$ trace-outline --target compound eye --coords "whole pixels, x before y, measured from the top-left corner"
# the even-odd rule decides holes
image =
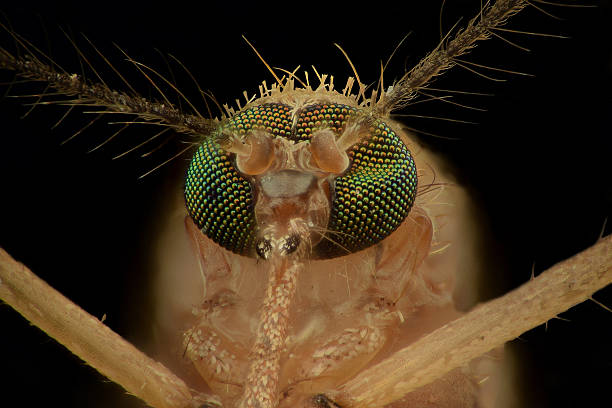
[[[187,209],[193,221],[206,236],[224,248],[238,254],[246,256],[261,256],[262,251],[255,212],[253,177],[266,173],[274,158],[271,139],[278,137],[291,137],[291,107],[282,104],[270,103],[249,108],[229,118],[221,124],[217,134],[204,139],[192,158],[186,176],[184,193]],[[239,144],[228,142],[227,137],[235,137],[244,142],[241,149]]]
[[[348,149],[347,153],[351,163],[346,172],[336,178],[328,230],[329,239],[320,243],[317,248],[320,258],[330,258],[365,249],[383,240],[398,228],[407,216],[413,206],[417,189],[417,172],[415,163],[409,150],[395,131],[379,119],[362,136],[359,142]],[[364,129],[351,129],[358,132],[364,133]],[[346,135],[339,135],[341,140]]]
[[[221,246],[235,253],[247,256],[251,254],[255,242],[256,224],[254,212],[254,203],[251,184],[235,167],[230,153],[226,152],[214,138],[208,138],[199,146],[190,163],[185,182],[184,193],[187,209],[193,221],[204,234]]]

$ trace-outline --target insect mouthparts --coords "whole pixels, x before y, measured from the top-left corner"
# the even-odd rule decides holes
[[[256,245],[256,249],[257,255],[261,258],[265,260],[269,259],[272,252],[277,244],[280,255],[289,255],[295,252],[298,248],[302,242],[299,234],[295,233],[282,237],[274,246],[272,240],[266,238],[259,240]]]

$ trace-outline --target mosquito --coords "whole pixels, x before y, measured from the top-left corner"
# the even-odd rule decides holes
[[[394,293],[368,298],[374,302],[360,300],[360,289],[364,294],[382,287],[383,276],[377,272],[369,271],[366,275],[370,277],[380,275],[380,280],[375,279],[371,285],[359,285],[348,269],[361,269],[370,262],[368,257],[385,257],[393,247],[391,243],[386,249],[380,249],[384,239],[374,242],[373,247],[378,248],[379,254],[372,253],[375,250],[358,246],[370,236],[366,233],[358,239],[353,238],[356,232],[330,229],[330,217],[338,221],[335,225],[341,225],[342,216],[337,214],[318,214],[317,210],[304,210],[314,218],[301,217],[307,221],[302,224],[284,216],[286,212],[283,208],[296,205],[287,203],[287,196],[283,189],[290,187],[297,189],[292,196],[308,196],[308,202],[319,203],[331,200],[331,196],[341,196],[340,192],[336,191],[331,195],[331,184],[325,188],[325,180],[329,180],[330,174],[336,177],[348,171],[347,163],[355,163],[359,149],[351,150],[352,156],[342,154],[365,140],[369,140],[369,129],[382,126],[381,132],[394,133],[410,154],[404,157],[411,157],[414,150],[414,172],[419,175],[420,185],[428,186],[427,177],[421,175],[429,170],[428,165],[418,165],[418,158],[426,156],[415,142],[407,141],[394,130],[400,125],[388,125],[395,122],[391,119],[387,122],[378,122],[372,119],[367,110],[380,105],[383,112],[397,104],[410,104],[410,98],[397,97],[395,102],[386,102],[384,98],[378,99],[368,92],[371,102],[368,106],[365,96],[365,85],[357,76],[356,71],[353,79],[354,101],[350,101],[351,90],[342,94],[345,84],[336,82],[336,89],[340,89],[341,100],[321,99],[306,92],[300,93],[295,90],[302,88],[298,81],[305,82],[312,92],[316,92],[316,87],[331,88],[331,77],[323,78],[322,74],[311,72],[309,79],[271,68],[277,79],[262,86],[263,90],[257,95],[256,99],[269,98],[265,101],[249,105],[254,102],[241,101],[246,106],[234,108],[234,112],[228,112],[227,117],[234,118],[233,122],[222,129],[215,129],[215,142],[226,152],[221,154],[216,146],[200,149],[200,159],[193,159],[186,184],[190,190],[186,194],[189,210],[192,214],[193,225],[188,224],[186,228],[196,251],[202,253],[211,252],[206,259],[219,258],[214,266],[196,264],[196,272],[204,270],[203,275],[196,274],[191,286],[199,302],[189,302],[188,312],[193,316],[189,318],[203,319],[204,323],[180,330],[180,348],[184,355],[193,362],[200,376],[205,379],[213,394],[219,396],[220,400],[211,401],[210,404],[220,402],[227,406],[239,405],[252,406],[259,404],[266,406],[306,404],[335,404],[333,397],[326,395],[325,389],[334,389],[353,375],[366,367],[368,363],[360,360],[375,361],[371,359],[385,356],[382,347],[390,346],[392,336],[383,334],[376,330],[377,325],[364,327],[359,324],[355,327],[350,325],[334,327],[329,322],[323,332],[317,332],[315,312],[304,312],[301,332],[295,329],[297,323],[287,323],[292,329],[280,334],[280,342],[284,344],[299,344],[300,338],[305,339],[308,347],[295,349],[311,353],[303,358],[294,356],[287,350],[270,350],[266,344],[269,343],[270,333],[261,334],[263,340],[233,353],[227,350],[230,346],[235,348],[237,341],[228,341],[224,340],[217,344],[213,334],[218,338],[222,336],[224,331],[231,330],[231,326],[225,329],[219,329],[224,324],[219,320],[211,328],[222,332],[211,331],[210,320],[218,317],[226,320],[245,319],[243,329],[247,330],[253,337],[259,338],[258,324],[265,327],[266,323],[258,323],[260,308],[244,302],[244,293],[240,292],[241,299],[236,300],[236,295],[241,289],[253,292],[253,298],[263,298],[260,294],[265,292],[266,279],[261,279],[261,276],[281,276],[289,271],[296,271],[295,282],[303,282],[308,273],[316,270],[316,258],[325,257],[337,250],[341,254],[331,254],[339,259],[343,258],[344,252],[360,254],[361,259],[348,262],[340,262],[335,266],[328,266],[329,270],[324,270],[331,282],[337,285],[343,284],[342,293],[352,302],[362,302],[359,307],[365,307],[369,310],[383,310],[385,318],[391,317],[401,323],[411,318],[405,311],[388,308],[396,308],[396,303],[403,298],[405,288],[388,288]],[[221,235],[237,231],[237,226],[231,226],[223,231],[206,222],[213,217],[213,213],[197,213],[205,203],[199,198],[200,178],[210,176],[197,173],[196,169],[207,166],[210,161],[203,159],[211,154],[221,161],[224,155],[235,160],[239,175],[247,175],[256,179],[244,185],[255,186],[254,191],[267,193],[268,205],[272,201],[282,202],[276,210],[272,211],[274,218],[264,212],[272,206],[269,205],[254,217],[259,220],[268,219],[264,226],[259,225],[259,231],[252,236],[243,239],[241,246],[229,246]],[[396,217],[401,221],[408,220],[413,221],[389,227],[390,230],[398,231],[414,238],[419,230],[427,231],[426,211],[418,208],[419,200],[435,204],[443,204],[444,201],[435,189],[431,193],[419,195],[416,185],[412,186],[407,181],[401,200],[409,204],[400,208],[406,209],[415,206],[406,214],[400,214]],[[275,114],[282,116],[284,110],[285,118],[279,117],[287,132],[301,127],[309,138],[309,144],[294,139],[290,147],[277,137],[273,130],[253,128],[253,124],[259,120],[273,122],[278,118]],[[229,282],[222,283],[217,294],[207,285],[212,284],[217,277],[211,275],[212,269],[219,273],[231,263],[230,271],[258,271],[252,274],[241,274],[240,280],[230,283],[235,286],[225,287]],[[363,354],[356,353],[355,359],[348,359],[348,366],[335,365],[329,361],[338,361],[335,356],[343,342],[352,346],[346,353],[349,354],[357,349],[356,345],[362,340],[371,342],[364,346],[367,351]],[[270,363],[270,354],[276,357],[290,374],[279,372],[278,368],[270,369],[260,367]],[[402,89],[395,83],[392,89],[380,82],[378,96],[384,95],[393,101],[394,89]],[[330,132],[331,127],[326,121],[325,115],[351,117],[345,121],[339,120],[340,126]],[[242,311],[230,319],[222,316],[224,307],[231,307],[239,303]],[[422,255],[401,252],[399,259],[407,255],[408,263],[414,265],[421,265],[417,260]],[[287,291],[295,290],[295,294],[286,294],[287,298],[301,298],[311,299],[299,287]],[[264,349],[265,358],[257,359],[243,356],[256,353],[257,344]],[[214,245],[219,245],[245,258],[229,258]],[[320,362],[312,366],[309,372],[303,373],[306,358]],[[196,230],[205,230],[214,244],[198,236]],[[341,289],[339,285],[334,291],[336,295],[326,302],[339,301]],[[240,124],[250,124],[252,127],[246,130],[247,137],[240,133]],[[271,169],[280,177],[266,179],[265,172]],[[299,118],[310,113],[314,118],[312,128],[308,120]],[[306,168],[311,178],[305,178],[294,173],[299,169],[302,174]],[[226,348],[227,354],[215,353],[213,347]],[[232,361],[250,361],[246,366],[236,365],[232,366]],[[438,184],[445,185],[440,171],[432,171],[438,175]],[[398,165],[411,168],[410,158]],[[381,191],[374,194],[374,198],[383,194],[390,195],[390,191]],[[278,320],[277,316],[269,313],[264,319]],[[440,251],[444,253],[443,239],[438,238]],[[274,372],[276,376],[268,377],[261,374],[268,371]],[[355,319],[355,312],[346,313],[347,318]],[[320,250],[324,242],[333,249]],[[290,363],[293,357],[297,363],[292,370]],[[255,156],[251,155],[258,145],[261,148]],[[177,300],[172,298],[166,301],[172,306]],[[432,177],[428,183],[435,187],[436,183]],[[268,290],[272,290],[278,282],[272,282]],[[319,339],[319,344],[312,345],[313,339]],[[327,149],[337,143],[338,149]],[[445,280],[440,278],[439,284],[444,286]],[[349,207],[353,197],[347,197]],[[324,313],[320,313],[317,318],[323,319]],[[313,196],[309,194],[313,191],[320,191]],[[376,90],[376,84],[367,91]],[[258,393],[262,388],[268,393]],[[315,254],[319,245],[320,255]],[[470,67],[468,61],[461,64]],[[320,186],[320,190],[314,189],[314,185]],[[261,272],[267,268],[273,268],[267,272]],[[170,323],[177,323],[174,319],[170,318]],[[417,228],[417,230],[405,231],[410,228]],[[174,343],[169,349],[178,347]],[[410,179],[409,172],[404,178]],[[389,107],[385,108],[385,103],[390,103]],[[276,217],[281,217],[280,225]],[[176,340],[168,339],[169,344]],[[284,129],[275,127],[279,132]],[[223,185],[215,187],[224,189]],[[253,115],[255,122],[250,121]],[[272,309],[280,307],[276,304]],[[307,337],[315,333],[315,337]],[[305,123],[306,126],[296,127]],[[297,92],[291,96],[291,91]],[[234,195],[241,197],[242,193]],[[411,248],[418,247],[410,244]],[[304,253],[312,254],[307,257]],[[373,349],[368,351],[371,344]],[[321,375],[327,371],[328,375]],[[317,121],[323,122],[317,125]],[[307,317],[311,319],[309,324]]]

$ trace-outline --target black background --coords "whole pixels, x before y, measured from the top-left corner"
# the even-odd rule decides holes
[[[479,206],[478,219],[487,238],[483,258],[491,280],[482,291],[483,299],[494,297],[528,279],[534,264],[536,273],[594,244],[612,207],[611,170],[612,85],[611,2],[595,0],[596,10],[541,6],[564,19],[560,22],[531,8],[512,20],[510,28],[571,36],[564,40],[503,33],[505,37],[533,50],[527,53],[493,38],[464,59],[536,75],[532,78],[485,71],[507,82],[491,82],[456,67],[433,86],[496,94],[488,97],[464,96],[456,101],[485,108],[488,112],[475,112],[440,103],[424,103],[407,109],[405,113],[455,117],[480,123],[474,126],[405,117],[408,126],[458,140],[422,136],[422,142],[447,155],[460,182],[467,185]],[[188,156],[152,176],[137,178],[172,152],[170,143],[149,160],[132,155],[124,160],[110,160],[144,135],[132,131],[95,153],[86,152],[115,131],[116,127],[95,126],[69,143],[59,145],[92,117],[74,113],[54,131],[49,129],[64,114],[62,109],[38,107],[22,121],[20,117],[28,110],[10,97],[0,101],[0,245],[57,289],[95,316],[107,315],[107,325],[136,343],[144,344],[147,334],[147,255],[170,180],[175,180]],[[333,43],[342,44],[365,84],[378,80],[380,59],[386,60],[404,34],[413,31],[392,61],[386,75],[387,84],[436,46],[439,39],[438,20],[440,1],[422,0],[399,6],[391,2],[355,3],[214,3],[195,6],[177,0],[157,6],[124,2],[25,2],[2,9],[16,29],[72,72],[81,72],[76,53],[56,27],[70,31],[93,61],[96,55],[78,35],[83,32],[112,60],[145,97],[155,93],[111,45],[115,41],[135,59],[165,71],[165,63],[155,49],[175,55],[187,66],[205,89],[210,89],[222,103],[232,101],[246,90],[252,95],[262,79],[273,79],[240,36],[244,33],[271,65],[289,69],[314,65],[319,72],[333,73],[341,86],[352,71]],[[589,407],[610,405],[609,388],[612,370],[612,314],[587,301],[550,322],[527,333],[508,346],[520,355],[527,407]],[[142,406],[7,307],[0,306],[1,387],[4,398],[15,398],[22,407],[60,406],[69,407]],[[461,26],[478,10],[479,1],[449,1],[443,14],[443,27],[449,28],[462,16]],[[187,76],[174,66],[181,89],[194,89]],[[594,297],[612,307],[611,288],[596,293]],[[0,38],[7,48],[12,44],[5,32]],[[28,93],[23,88],[14,87],[12,94]],[[106,78],[112,77],[96,59]]]

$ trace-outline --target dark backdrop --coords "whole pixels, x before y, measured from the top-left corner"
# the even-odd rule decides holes
[[[597,10],[541,6],[564,19],[560,22],[531,8],[514,19],[509,28],[571,36],[564,40],[508,34],[503,36],[532,50],[527,53],[493,38],[470,55],[471,61],[534,74],[534,78],[485,71],[507,82],[492,82],[458,68],[436,82],[435,87],[491,93],[495,96],[467,96],[456,98],[459,102],[488,109],[484,113],[439,103],[426,103],[409,108],[405,113],[451,117],[478,122],[479,126],[405,117],[408,126],[455,140],[423,135],[422,142],[448,156],[459,181],[467,185],[479,206],[478,217],[487,238],[483,258],[490,273],[482,292],[483,299],[494,297],[528,279],[533,265],[537,273],[595,243],[612,206],[610,129],[612,120],[611,2],[596,0]],[[147,255],[168,183],[180,176],[187,157],[140,181],[137,177],[170,155],[177,146],[169,143],[148,160],[132,155],[123,160],[110,159],[149,133],[131,132],[93,153],[86,152],[115,131],[96,125],[66,145],[59,145],[92,117],[74,113],[54,130],[49,130],[65,111],[40,106],[21,121],[28,108],[7,97],[0,102],[0,245],[40,276],[95,316],[107,315],[106,324],[138,344],[147,337]],[[387,85],[434,47],[439,39],[439,1],[424,0],[402,5],[381,1],[360,5],[354,2],[242,4],[228,1],[197,5],[175,0],[159,6],[112,1],[100,2],[17,2],[2,10],[16,29],[72,72],[81,72],[76,54],[57,27],[72,33],[90,58],[96,57],[78,33],[84,33],[113,61],[145,97],[155,93],[121,57],[111,43],[117,43],[134,58],[165,71],[165,63],[155,49],[178,56],[205,89],[210,89],[221,102],[230,102],[247,90],[252,94],[262,79],[273,80],[240,36],[244,33],[271,65],[290,69],[315,65],[320,72],[333,73],[340,85],[352,71],[333,43],[340,43],[350,56],[364,83],[378,80],[380,59],[385,60],[405,33],[412,32],[390,64],[386,77]],[[612,314],[587,301],[550,322],[527,333],[508,345],[523,361],[518,377],[524,380],[528,407],[587,407],[609,405],[609,385],[612,368]],[[140,405],[5,306],[0,306],[1,387],[4,398],[18,398],[20,406],[124,407]],[[463,15],[462,26],[476,11],[479,1],[455,1],[445,7],[442,22],[447,30]],[[175,64],[176,78],[195,100],[198,92]],[[611,288],[596,293],[595,298],[612,306]],[[0,36],[5,47],[11,44],[6,33]]]

